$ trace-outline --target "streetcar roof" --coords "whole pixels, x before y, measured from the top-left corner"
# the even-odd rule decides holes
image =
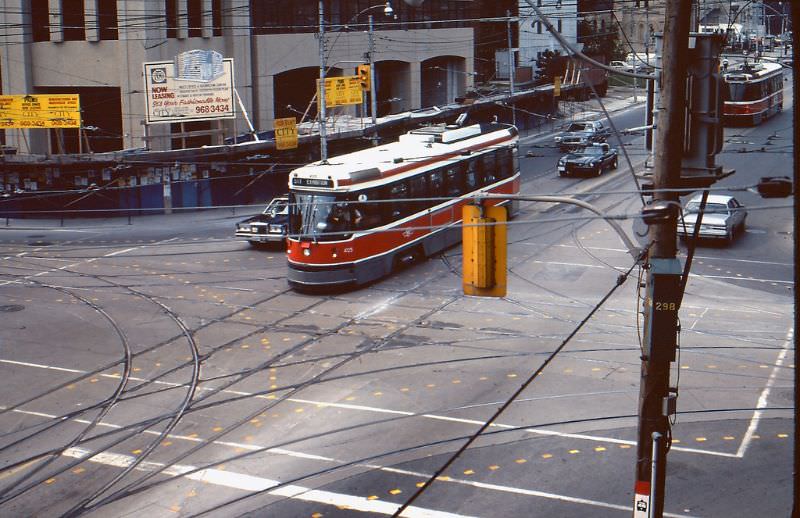
[[[291,182],[295,178],[306,178],[330,181],[333,185],[327,187],[354,187],[358,185],[379,180],[426,167],[434,168],[445,160],[461,158],[465,155],[489,150],[493,144],[510,144],[517,139],[517,129],[510,125],[494,124],[477,124],[463,127],[438,125],[419,128],[402,135],[397,141],[329,158],[326,163],[318,161],[306,165],[292,171],[289,182],[292,187],[299,187]],[[324,186],[317,183],[303,185],[307,188]]]
[[[759,79],[773,74],[782,70],[783,67],[778,63],[769,62],[749,63],[745,62],[729,67],[727,71],[723,76],[725,80],[729,82],[736,81],[747,81]]]

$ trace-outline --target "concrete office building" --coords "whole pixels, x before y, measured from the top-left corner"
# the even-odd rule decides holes
[[[5,0],[0,14],[2,50],[0,65],[2,94],[80,93],[84,130],[7,129],[0,132],[3,143],[23,153],[68,153],[139,148],[166,150],[221,143],[223,138],[248,131],[246,121],[238,106],[236,119],[145,125],[144,62],[172,61],[180,53],[193,50],[212,50],[234,60],[235,87],[254,126],[259,130],[271,129],[274,118],[293,116],[315,117],[314,97],[320,64],[318,29],[320,20],[318,0],[271,1],[209,0]],[[365,62],[368,49],[367,21],[370,14],[374,21],[374,53],[378,115],[382,115],[451,102],[473,86],[475,43],[472,21],[480,10],[470,2],[424,3],[417,7],[393,0],[391,17],[385,14],[385,3],[359,0],[324,0],[324,54],[329,76],[354,75],[357,64]],[[356,114],[361,106],[334,109]]]

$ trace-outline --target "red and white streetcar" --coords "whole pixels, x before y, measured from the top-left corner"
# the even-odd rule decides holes
[[[746,62],[727,69],[723,76],[726,90],[724,100],[724,123],[731,125],[757,125],[771,116],[781,111],[783,106],[783,71],[781,64],[769,62],[750,63]]]
[[[471,195],[482,193],[503,194],[519,194],[518,129],[508,124],[491,123],[466,126],[438,125],[420,128],[401,135],[398,141],[309,164],[293,171],[289,176],[290,204],[288,247],[288,282],[292,287],[302,290],[329,287],[355,287],[386,276],[398,267],[432,255],[461,241],[461,207]],[[509,218],[517,211],[517,202],[500,202],[508,206]]]

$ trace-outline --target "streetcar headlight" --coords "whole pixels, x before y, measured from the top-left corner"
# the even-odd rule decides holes
[[[303,248],[303,255],[306,256],[310,256],[311,254],[311,252],[309,248],[305,248],[304,250]]]

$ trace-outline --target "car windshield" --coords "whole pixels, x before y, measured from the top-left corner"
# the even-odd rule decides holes
[[[586,155],[600,156],[604,153],[603,152],[602,148],[595,146],[591,146],[584,149],[583,154]]]
[[[304,194],[292,193],[290,200],[290,234],[299,234],[301,238],[309,238],[321,241],[329,241],[347,239],[351,230],[350,213],[344,200],[337,200],[334,196],[325,194]]]
[[[288,200],[284,198],[274,198],[268,205],[264,210],[262,214],[267,215],[274,216],[278,214],[288,214]]]
[[[707,203],[706,206],[705,211],[706,213],[727,214],[727,205],[719,203]],[[700,201],[691,201],[686,205],[685,212],[690,213],[698,213],[700,209]]]
[[[583,131],[587,128],[588,124],[578,123],[572,123],[567,129],[566,131],[571,132],[576,132]]]

